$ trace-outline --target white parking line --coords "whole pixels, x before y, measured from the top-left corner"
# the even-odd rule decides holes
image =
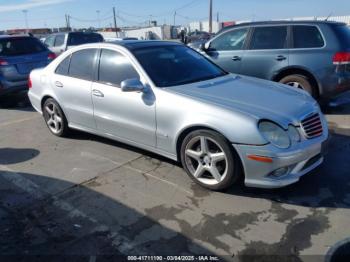
[[[31,120],[41,117],[37,115],[35,116],[34,116],[26,118],[16,120],[12,121],[10,121],[3,123],[0,124],[0,127],[3,127],[15,124],[20,123]]]

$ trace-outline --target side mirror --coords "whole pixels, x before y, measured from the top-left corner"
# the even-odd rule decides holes
[[[135,79],[128,79],[121,82],[121,90],[124,92],[143,92],[145,87],[144,86],[142,82],[138,79],[134,78]]]
[[[200,47],[199,47],[201,51],[207,52],[209,50],[210,46],[210,42],[208,42],[200,44]]]

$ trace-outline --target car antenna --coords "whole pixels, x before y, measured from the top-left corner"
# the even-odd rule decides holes
[[[332,11],[327,17],[325,20],[326,21],[328,21],[329,17],[330,18],[332,14]]]

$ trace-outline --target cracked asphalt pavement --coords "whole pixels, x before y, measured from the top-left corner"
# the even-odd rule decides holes
[[[305,176],[296,184],[277,190],[264,190],[237,186],[221,193],[208,191],[193,183],[177,163],[147,152],[116,142],[85,133],[75,132],[68,138],[59,138],[50,134],[41,116],[22,103],[18,106],[0,109],[0,255],[19,256],[16,261],[25,256],[53,256],[49,261],[62,261],[64,256],[70,256],[69,261],[110,261],[120,255],[216,255],[227,261],[321,261],[335,243],[350,237],[350,104],[327,109],[326,113],[332,135],[325,163],[317,170]]]

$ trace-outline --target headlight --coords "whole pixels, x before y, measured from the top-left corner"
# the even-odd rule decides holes
[[[279,126],[278,125],[268,121],[263,121],[259,123],[259,129],[262,134],[267,141],[280,148],[287,148],[290,146],[291,142],[290,143],[290,138],[287,132]]]
[[[293,126],[291,125],[289,125],[288,133],[289,133],[290,138],[292,142],[300,142],[301,139],[299,131]]]

